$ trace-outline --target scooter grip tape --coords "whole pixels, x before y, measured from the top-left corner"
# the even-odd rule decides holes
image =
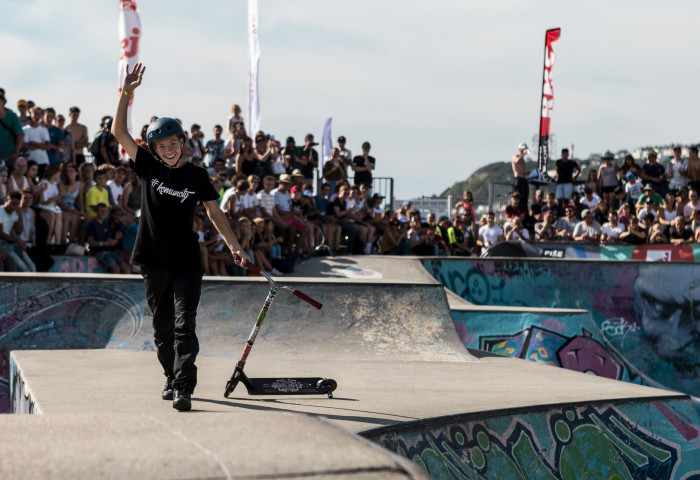
[[[305,301],[314,307],[318,309],[321,309],[322,305],[321,303],[308,296],[299,290],[293,289],[292,293],[299,298]]]

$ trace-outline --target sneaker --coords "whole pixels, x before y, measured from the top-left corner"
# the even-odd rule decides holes
[[[168,377],[166,377],[166,382],[164,388],[162,392],[162,399],[165,400],[173,400],[173,390],[172,379]]]
[[[191,394],[185,391],[174,390],[173,408],[179,411],[187,411],[191,410]]]
[[[275,268],[273,268],[271,272],[274,276],[281,276],[283,275],[282,272]]]

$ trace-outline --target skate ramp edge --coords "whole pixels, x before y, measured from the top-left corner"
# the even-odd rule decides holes
[[[426,419],[367,430],[359,434],[373,442],[401,455],[428,472],[431,478],[500,478],[652,478],[660,480],[695,479],[700,475],[700,447],[697,442],[700,423],[697,412],[688,398],[661,397],[646,399],[574,403],[499,410]]]
[[[0,437],[0,478],[138,479],[163,478],[193,479],[198,478],[222,479],[241,478],[297,478],[395,480],[427,478],[420,469],[406,460],[321,418],[299,413],[261,412],[246,412],[245,414],[213,413],[207,415],[185,414],[134,414],[0,415],[0,423],[3,433]]]

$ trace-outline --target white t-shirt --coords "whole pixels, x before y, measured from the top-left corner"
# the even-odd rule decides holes
[[[235,191],[235,187],[231,187],[224,192],[221,202],[220,207],[223,212],[228,213],[228,204],[231,197],[236,195]],[[240,206],[239,202],[236,202],[236,206],[239,211]]]
[[[284,166],[284,160],[283,156],[279,155],[276,159],[272,159],[272,174],[275,175],[280,175],[286,173],[286,170]]]
[[[511,234],[510,240],[514,241],[521,240],[529,241],[530,237],[529,236],[529,232],[526,228],[522,228],[522,237],[517,233],[519,232],[515,231]],[[503,227],[504,231],[508,230],[513,227],[511,222],[505,222]]]
[[[124,188],[123,184],[122,186],[118,186],[114,181],[115,180],[111,180],[107,182],[107,185],[110,189],[117,205],[121,205],[121,201],[123,194]]]
[[[587,199],[585,195],[580,198],[580,203],[586,205],[587,208],[592,212],[596,210],[599,202],[601,200],[599,196],[595,193],[593,193],[591,199]]]
[[[483,225],[479,230],[479,236],[483,238],[484,247],[487,248],[499,242],[499,236],[503,235],[503,229],[499,226],[495,224],[492,228],[487,225]]]
[[[2,232],[7,235],[13,235],[12,230],[15,223],[19,220],[19,216],[17,212],[13,212],[10,214],[7,213],[4,206],[0,206],[0,223],[2,226]]]
[[[26,126],[23,128],[24,138],[24,143],[34,142],[39,143],[50,142],[49,130],[42,126],[39,126],[35,128],[30,126]],[[46,150],[38,149],[31,150],[27,158],[34,161],[39,165],[49,165],[49,158]]]
[[[602,233],[606,235],[609,238],[615,238],[615,239],[619,238],[620,234],[625,231],[624,224],[618,223],[613,228],[609,222],[608,222],[602,226]]]

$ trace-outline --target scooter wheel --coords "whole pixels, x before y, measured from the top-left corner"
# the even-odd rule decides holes
[[[323,392],[326,393],[335,391],[337,387],[337,383],[335,380],[331,379],[322,379],[317,382],[316,387]]]

